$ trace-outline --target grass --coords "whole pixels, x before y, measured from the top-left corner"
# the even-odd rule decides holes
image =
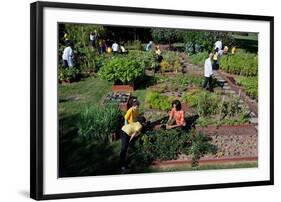
[[[109,82],[93,77],[89,77],[79,82],[75,82],[70,84],[64,85],[59,85],[59,92],[58,90],[59,98],[59,112],[60,116],[63,114],[75,114],[80,112],[82,108],[93,105],[101,104],[100,102],[102,97],[107,93],[111,91],[111,86],[113,85]]]
[[[200,165],[197,167],[192,167],[191,164],[187,164],[175,166],[166,167],[158,168],[160,167],[156,168],[151,167],[147,168],[144,172],[150,173],[151,172],[168,172],[187,171],[206,170],[231,169],[246,168],[254,168],[258,167],[258,163],[256,162],[249,162],[247,163],[242,163],[224,164],[216,164],[218,165],[212,164]]]

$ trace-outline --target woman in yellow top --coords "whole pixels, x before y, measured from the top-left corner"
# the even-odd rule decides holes
[[[136,100],[135,100],[132,105],[133,106],[129,108],[126,113],[124,117],[125,121],[125,125],[135,122],[136,122],[136,118],[137,118],[139,114],[139,109],[138,111],[139,106],[139,102]]]
[[[212,68],[213,70],[217,70],[218,68],[218,50],[219,52],[218,48],[216,48],[214,53],[213,56],[213,63]]]
[[[142,116],[137,118],[137,122],[130,123],[126,125],[123,126],[120,133],[121,144],[120,159],[121,172],[123,173],[127,172],[126,156],[128,147],[130,142],[132,141],[134,137],[137,137],[140,133],[142,128],[146,121],[146,119]]]

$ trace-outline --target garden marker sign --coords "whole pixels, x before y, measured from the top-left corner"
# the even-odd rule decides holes
[[[31,143],[30,197],[37,200],[163,192],[266,185],[273,185],[274,179],[273,117],[274,31],[274,17],[264,16],[142,8],[48,2],[36,2],[31,4]]]

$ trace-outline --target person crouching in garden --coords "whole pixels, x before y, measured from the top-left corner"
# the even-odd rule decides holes
[[[125,123],[125,125],[130,124],[134,122],[136,122],[136,118],[137,118],[139,114],[139,109],[138,111],[139,106],[139,102],[136,100],[134,100],[132,104],[132,107],[129,108],[126,113],[124,117],[125,121],[124,125]]]
[[[203,88],[207,89],[212,92],[213,91],[212,82],[212,77],[213,73],[212,68],[212,61],[213,53],[211,52],[209,52],[209,57],[205,60],[204,69],[204,75],[205,79],[203,84]]]
[[[170,129],[180,127],[185,127],[186,125],[185,118],[185,114],[183,110],[182,109],[181,102],[178,100],[174,100],[172,103],[172,109],[170,113],[168,121],[166,125],[166,129]]]
[[[120,133],[121,144],[120,159],[121,172],[124,174],[128,172],[129,171],[128,168],[126,160],[127,151],[130,143],[131,142],[141,133],[141,129],[142,129],[146,121],[145,117],[141,116],[138,116],[136,122],[133,122],[123,126]]]

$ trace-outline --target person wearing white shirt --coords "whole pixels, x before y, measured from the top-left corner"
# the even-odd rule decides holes
[[[65,49],[64,49],[62,57],[64,64],[65,67],[73,67],[73,59],[72,61],[73,55],[73,51],[71,47],[71,45],[72,44],[68,43]]]
[[[119,46],[115,41],[112,45],[112,49],[113,53],[119,53]]]
[[[218,50],[222,50],[222,41],[216,41],[215,44],[215,49],[218,48]]]
[[[212,66],[212,61],[213,53],[211,52],[209,52],[209,57],[205,60],[204,69],[204,75],[205,79],[203,84],[203,88],[210,90],[208,91],[213,91],[212,84],[212,77],[213,73]]]

